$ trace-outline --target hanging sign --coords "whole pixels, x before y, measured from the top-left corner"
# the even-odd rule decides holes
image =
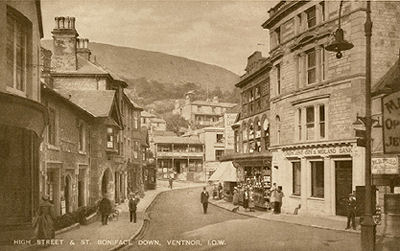
[[[383,143],[384,153],[400,153],[400,91],[385,96],[382,100],[383,120]]]

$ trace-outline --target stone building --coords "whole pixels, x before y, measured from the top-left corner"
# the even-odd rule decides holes
[[[189,92],[185,94],[185,99],[182,105],[179,101],[180,100],[176,100],[175,107],[172,114],[178,114],[190,123],[191,128],[195,129],[212,125],[220,119],[223,115],[227,109],[235,106],[237,104],[224,102],[219,102],[218,97],[215,97],[211,100],[192,100],[194,94],[193,92]]]
[[[238,178],[238,182],[256,185],[261,188],[270,186],[272,172],[271,167],[272,155],[270,151],[270,87],[269,72],[271,69],[271,63],[269,58],[263,58],[261,52],[257,51],[248,57],[246,69],[246,73],[240,77],[240,81],[235,86],[240,89],[241,97],[241,102],[240,113],[232,127],[234,131],[234,151],[223,156],[221,160],[228,161],[233,161],[234,165],[237,169]]]
[[[40,55],[40,40],[43,36],[40,1],[31,0],[23,1],[6,1],[0,1],[0,57],[0,168],[0,241],[4,241],[9,236],[7,230],[13,231],[11,239],[20,239],[31,236],[33,232],[31,223],[34,216],[40,200],[39,171],[39,149],[44,129],[47,124],[48,118],[47,109],[41,104],[39,67]]]
[[[55,27],[52,32],[53,40],[51,63],[50,79],[48,86],[56,92],[93,116],[93,121],[90,126],[89,137],[90,146],[89,155],[90,160],[89,169],[90,178],[89,185],[89,203],[92,204],[104,194],[117,203],[126,199],[128,192],[139,191],[143,194],[143,189],[142,168],[140,145],[141,136],[140,115],[142,108],[135,104],[129,96],[123,90],[127,85],[124,81],[110,71],[91,60],[91,54],[87,39],[78,38],[78,34],[75,28],[75,17],[55,17]]]
[[[343,53],[343,57],[339,59],[325,50],[325,46],[332,40],[332,35],[338,26],[339,1],[281,1],[269,11],[269,18],[263,23],[262,27],[269,30],[270,38],[270,59],[272,67],[270,72],[271,86],[270,102],[271,134],[271,147],[273,151],[272,166],[273,181],[282,186],[286,197],[283,206],[284,211],[291,212],[301,204],[300,213],[308,213],[326,215],[345,215],[344,204],[339,202],[358,186],[364,185],[364,148],[357,146],[353,123],[358,115],[363,116],[365,107],[365,44],[364,25],[366,18],[365,1],[344,1],[341,20],[346,39],[354,44],[354,48]],[[400,5],[396,2],[372,2],[373,33],[372,38],[372,86],[376,83],[393,63],[396,57],[393,48],[398,48],[400,41],[399,22],[398,16]]]
[[[166,122],[164,119],[160,118],[155,115],[151,113],[146,111],[142,111],[141,114],[141,119],[142,125],[147,127],[151,134],[154,131],[166,131]]]

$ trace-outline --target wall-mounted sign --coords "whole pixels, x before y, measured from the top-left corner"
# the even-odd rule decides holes
[[[400,153],[400,91],[393,93],[386,96],[382,98],[383,120],[383,139],[384,153]]]
[[[371,170],[372,174],[399,174],[399,161],[397,157],[388,157],[384,158],[372,158],[371,163]]]
[[[352,152],[352,147],[350,146],[342,146],[338,147],[324,147],[308,148],[304,149],[288,150],[283,151],[283,153],[286,157],[295,156],[306,156],[327,155],[336,155],[351,154]]]

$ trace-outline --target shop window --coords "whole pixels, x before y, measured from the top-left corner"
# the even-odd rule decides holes
[[[57,118],[55,109],[51,108],[48,108],[49,113],[49,117],[48,134],[48,143],[52,145],[56,145],[56,139],[57,135],[56,130],[56,120]]]
[[[311,196],[314,197],[320,198],[324,198],[324,165],[323,161],[312,161],[311,164]]]
[[[215,159],[218,160],[219,160],[222,155],[224,154],[224,150],[215,150]]]
[[[316,10],[315,6],[312,7],[305,11],[307,18],[307,27],[310,28],[315,26],[316,24]]]
[[[27,69],[28,71],[27,63],[29,59],[29,54],[28,42],[29,34],[31,34],[31,24],[29,21],[16,11],[9,8],[7,10],[7,19],[6,52],[7,61],[6,80],[7,86],[18,92],[25,93],[26,89],[27,75]]]
[[[314,139],[315,129],[315,124],[314,107],[312,106],[306,108],[306,139],[308,140],[312,140]]]
[[[307,80],[307,84],[311,84],[316,82],[316,54],[315,49],[312,49],[306,52],[306,68],[307,76],[306,74]]]
[[[292,162],[292,190],[293,188],[292,194],[295,195],[300,196],[301,194],[301,163],[299,162]]]
[[[116,142],[115,132],[114,128],[110,127],[108,127],[107,130],[107,146],[106,144],[107,149],[114,149],[115,147],[115,140]]]

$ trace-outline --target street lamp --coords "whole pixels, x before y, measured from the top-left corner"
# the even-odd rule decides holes
[[[372,190],[371,186],[372,181],[371,174],[371,129],[373,121],[371,117],[371,40],[372,32],[371,9],[371,1],[367,0],[366,17],[366,21],[364,26],[366,39],[366,69],[365,92],[365,116],[362,120],[365,125],[365,140],[366,138],[365,147],[365,191],[364,216],[361,225],[361,246],[364,251],[375,251],[375,240],[376,226],[373,220],[372,213]],[[340,2],[339,19],[339,27],[335,35],[335,41],[326,47],[326,50],[330,51],[337,52],[336,57],[341,58],[341,51],[352,49],[352,44],[343,39],[343,32],[340,26],[341,12],[342,4],[343,0]]]

